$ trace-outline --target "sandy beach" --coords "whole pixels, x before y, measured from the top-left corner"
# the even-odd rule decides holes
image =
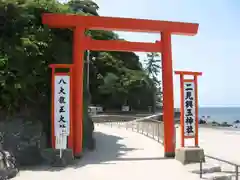
[[[204,127],[200,126],[199,131],[199,143],[200,147],[204,148],[205,154],[223,159],[236,163],[240,164],[240,156],[239,158],[240,146],[239,142],[240,138],[240,130],[238,129],[233,128],[217,127],[210,127],[212,126]],[[177,147],[180,147],[180,128],[176,128]],[[189,145],[193,145],[193,140],[186,140],[186,144]]]

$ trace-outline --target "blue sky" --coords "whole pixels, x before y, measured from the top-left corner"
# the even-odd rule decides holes
[[[103,16],[124,17],[175,21],[192,22],[199,23],[199,31],[197,36],[173,36],[172,40],[173,64],[174,70],[184,70],[199,71],[203,72],[203,76],[199,77],[199,102],[200,106],[240,106],[240,82],[237,80],[240,75],[240,44],[240,24],[238,19],[240,18],[240,0],[163,0],[95,0],[100,7],[99,14]],[[130,41],[153,42],[160,39],[160,34],[134,33],[127,33],[119,32],[120,36]],[[180,96],[179,77],[174,75],[174,95],[175,106],[179,108]],[[145,59],[145,53],[140,53],[140,58]]]

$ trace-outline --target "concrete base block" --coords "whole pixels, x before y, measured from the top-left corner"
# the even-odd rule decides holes
[[[229,174],[221,172],[214,172],[216,173],[203,174],[203,175],[202,179],[211,180],[233,180],[233,175],[231,174]]]
[[[174,158],[175,156],[175,152],[170,153],[166,152],[164,155],[165,158]]]
[[[79,159],[81,159],[83,155],[81,152],[80,154],[78,154],[74,155],[74,158]]]
[[[60,150],[50,148],[48,149],[44,149],[42,152],[42,157],[50,164],[54,167],[64,167],[68,165],[70,165],[74,162],[74,158],[72,149],[66,149],[62,151],[62,158],[60,158]]]
[[[202,164],[202,170],[201,170],[200,170],[200,166],[199,163],[193,163],[185,165],[185,166],[189,172],[197,174],[200,174],[200,171],[202,172],[202,174],[211,173],[217,172],[221,172],[221,168],[220,165],[216,164],[211,164],[207,162],[203,163]]]
[[[176,149],[176,153],[174,154],[176,154],[175,159],[179,161],[183,164],[187,164],[201,162],[199,161],[205,162],[205,158],[204,151],[202,148],[196,147],[181,147],[183,148]]]

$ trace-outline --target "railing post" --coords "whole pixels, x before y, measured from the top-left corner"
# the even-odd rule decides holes
[[[236,172],[236,180],[240,179],[238,178],[239,174],[238,169],[238,165],[235,166]]]
[[[202,159],[200,159],[200,178],[202,178]]]
[[[152,127],[151,126],[152,136],[154,140],[154,123],[151,123]]]
[[[155,139],[156,129],[155,123],[153,123],[153,139]]]
[[[146,135],[148,136],[149,124],[147,124],[146,128],[146,132],[147,134]]]

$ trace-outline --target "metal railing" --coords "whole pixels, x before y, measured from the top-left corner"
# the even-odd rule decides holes
[[[115,127],[124,128],[127,130],[131,130],[134,132],[136,132],[151,138],[158,142],[162,144],[164,143],[164,131],[163,122],[155,119],[162,115],[160,114],[156,114],[154,115],[153,115],[145,117],[136,117],[136,119],[132,120],[119,120],[115,121],[113,120],[95,121],[93,122],[97,125],[102,124],[108,125],[112,127],[115,126]]]
[[[162,113],[158,113],[153,115],[147,116],[144,114],[127,115],[105,114],[100,114],[91,116],[94,123],[99,123],[116,122],[126,122],[133,121],[152,120],[150,119],[154,120],[159,119],[157,120],[162,120]]]
[[[163,122],[155,119],[157,117],[162,114],[158,114],[149,116],[145,117],[138,118],[140,117],[138,117],[134,120],[129,121],[129,119],[123,120],[119,120],[115,121],[109,120],[98,122],[93,122],[98,125],[103,123],[108,125],[112,127],[115,126],[119,127],[124,128],[127,130],[132,130],[132,131],[140,133],[155,140],[160,143],[163,144],[164,140],[164,131]],[[232,179],[239,180],[239,170],[240,165],[232,162],[215,157],[207,155],[205,155],[205,157],[211,159],[219,161],[230,165],[235,167],[235,171],[232,172],[236,175],[232,175]],[[200,161],[200,178],[202,178],[203,174],[203,165],[204,167],[203,161]],[[174,129],[175,131],[176,133],[176,129]]]
[[[215,157],[209,155],[205,155],[206,158],[207,156],[207,158],[222,162],[232,166],[235,167],[235,171],[232,172],[236,175],[234,175],[230,178],[233,180],[234,177],[234,180],[239,180],[239,169],[240,165],[226,160]],[[200,178],[202,178],[203,172],[203,161],[200,161]]]

